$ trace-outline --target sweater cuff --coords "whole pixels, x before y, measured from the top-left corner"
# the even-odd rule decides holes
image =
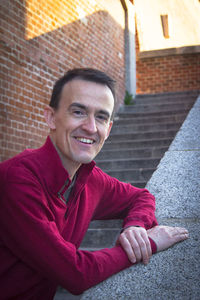
[[[154,243],[154,239],[153,241],[150,237],[148,237],[151,245],[152,253],[153,254],[155,254],[157,251],[157,246],[155,242]]]

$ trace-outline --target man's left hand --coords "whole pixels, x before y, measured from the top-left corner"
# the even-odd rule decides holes
[[[117,244],[120,244],[126,253],[129,259],[132,263],[141,262],[141,260],[144,264],[148,264],[149,260],[152,255],[152,252],[150,242],[148,237],[147,232],[144,228],[131,226],[131,227],[126,228],[120,235],[117,241]]]

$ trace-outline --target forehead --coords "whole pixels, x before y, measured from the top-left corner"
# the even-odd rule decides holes
[[[80,79],[73,79],[73,80],[65,84],[62,90],[60,103],[62,107],[63,105],[68,106],[72,104],[74,102],[78,102],[85,105],[86,106],[94,107],[97,109],[101,109],[103,108],[107,110],[111,113],[112,113],[114,106],[114,98],[112,93],[108,86],[103,84],[84,80]]]

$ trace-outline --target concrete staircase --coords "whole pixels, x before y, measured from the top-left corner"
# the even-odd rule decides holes
[[[151,177],[164,154],[167,150],[198,96],[197,92],[184,92],[180,93],[171,93],[155,95],[138,95],[135,100],[135,105],[121,107],[115,119],[111,133],[102,150],[96,158],[97,167],[98,166],[111,176],[115,177],[121,181],[128,182],[138,187],[143,188]],[[121,227],[121,220],[110,220],[108,221],[93,221],[89,228],[86,236],[81,246],[83,249],[92,250],[111,246],[118,234]]]
[[[117,178],[122,181],[129,182],[138,187],[144,188],[154,171],[160,160],[168,148],[194,102],[197,96],[197,93],[177,93],[171,94],[137,96],[135,100],[135,105],[121,107],[113,126],[110,137],[97,157],[96,160],[97,165],[110,175]]]

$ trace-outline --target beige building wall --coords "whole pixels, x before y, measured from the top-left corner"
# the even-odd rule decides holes
[[[147,51],[151,51],[165,49],[185,47],[192,46],[196,46],[200,45],[200,0],[135,0],[136,18],[137,27],[139,40],[140,52]],[[165,38],[163,34],[163,30],[161,20],[161,15],[168,15],[168,20],[169,38]]]

